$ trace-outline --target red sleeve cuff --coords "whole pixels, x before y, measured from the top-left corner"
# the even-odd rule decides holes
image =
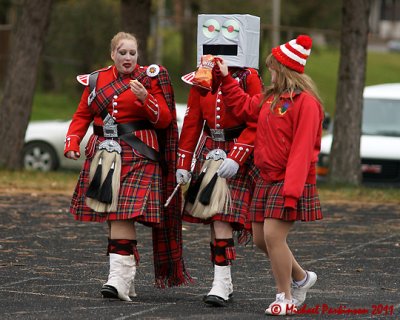
[[[190,171],[193,157],[193,153],[180,149],[178,149],[177,157],[178,155],[177,162],[177,169],[184,169]]]
[[[64,152],[64,156],[68,151],[80,152],[80,140],[78,136],[67,136],[65,140]]]
[[[297,205],[298,199],[290,196],[285,196],[284,205],[285,208],[291,208],[296,209],[297,207]]]
[[[246,161],[252,152],[254,148],[253,146],[241,144],[235,144],[235,145],[230,152],[229,151],[228,157],[235,161],[240,165],[243,165]]]

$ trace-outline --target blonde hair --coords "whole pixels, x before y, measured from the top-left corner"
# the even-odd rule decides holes
[[[136,37],[134,34],[125,32],[117,32],[119,33],[115,34],[111,41],[110,47],[111,53],[115,50],[116,50],[118,43],[122,40],[132,40],[136,42],[136,46],[138,47],[138,42]]]
[[[278,102],[280,97],[283,93],[289,93],[291,100],[296,90],[306,91],[316,98],[322,106],[322,101],[318,93],[317,87],[312,79],[307,75],[303,73],[300,73],[289,68],[280,63],[271,53],[266,59],[266,67],[276,71],[276,75],[273,83],[265,87],[263,92],[264,98],[260,106],[271,96],[273,96],[273,100],[271,104],[272,110]]]

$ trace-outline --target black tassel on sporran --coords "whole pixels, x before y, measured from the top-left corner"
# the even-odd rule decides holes
[[[112,184],[112,180],[115,166],[115,162],[113,162],[109,171],[101,187],[98,195],[97,200],[103,203],[110,204],[112,203],[113,195]]]
[[[215,173],[209,183],[205,186],[200,195],[199,200],[200,203],[206,206],[210,204],[211,196],[213,192],[216,182],[218,178],[218,174],[216,173]]]
[[[87,191],[86,194],[87,197],[95,199],[98,197],[101,184],[102,168],[102,159],[100,156],[99,160],[95,173],[91,182],[90,183]]]
[[[194,203],[198,193],[203,179],[207,170],[207,167],[205,167],[200,174],[198,178],[195,183],[190,185],[187,192],[186,199],[189,202],[193,204]]]

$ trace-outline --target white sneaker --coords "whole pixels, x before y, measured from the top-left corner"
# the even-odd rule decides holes
[[[317,274],[311,271],[306,271],[307,275],[307,277],[306,282],[302,285],[301,286],[297,285],[293,280],[292,283],[292,288],[291,293],[297,307],[301,305],[305,301],[307,292],[316,282],[317,280]]]
[[[283,291],[282,293],[278,293],[276,296],[276,300],[272,303],[269,306],[265,311],[265,314],[270,315],[278,316],[279,315],[291,315],[296,314],[297,310],[294,300],[285,299],[285,294]]]

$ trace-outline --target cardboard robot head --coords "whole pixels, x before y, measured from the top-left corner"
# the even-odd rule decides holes
[[[197,65],[199,65],[201,56],[206,54],[210,54],[222,57],[228,66],[241,67],[249,67],[258,69],[259,63],[260,20],[260,18],[256,16],[245,14],[201,14],[198,16],[197,57]]]

